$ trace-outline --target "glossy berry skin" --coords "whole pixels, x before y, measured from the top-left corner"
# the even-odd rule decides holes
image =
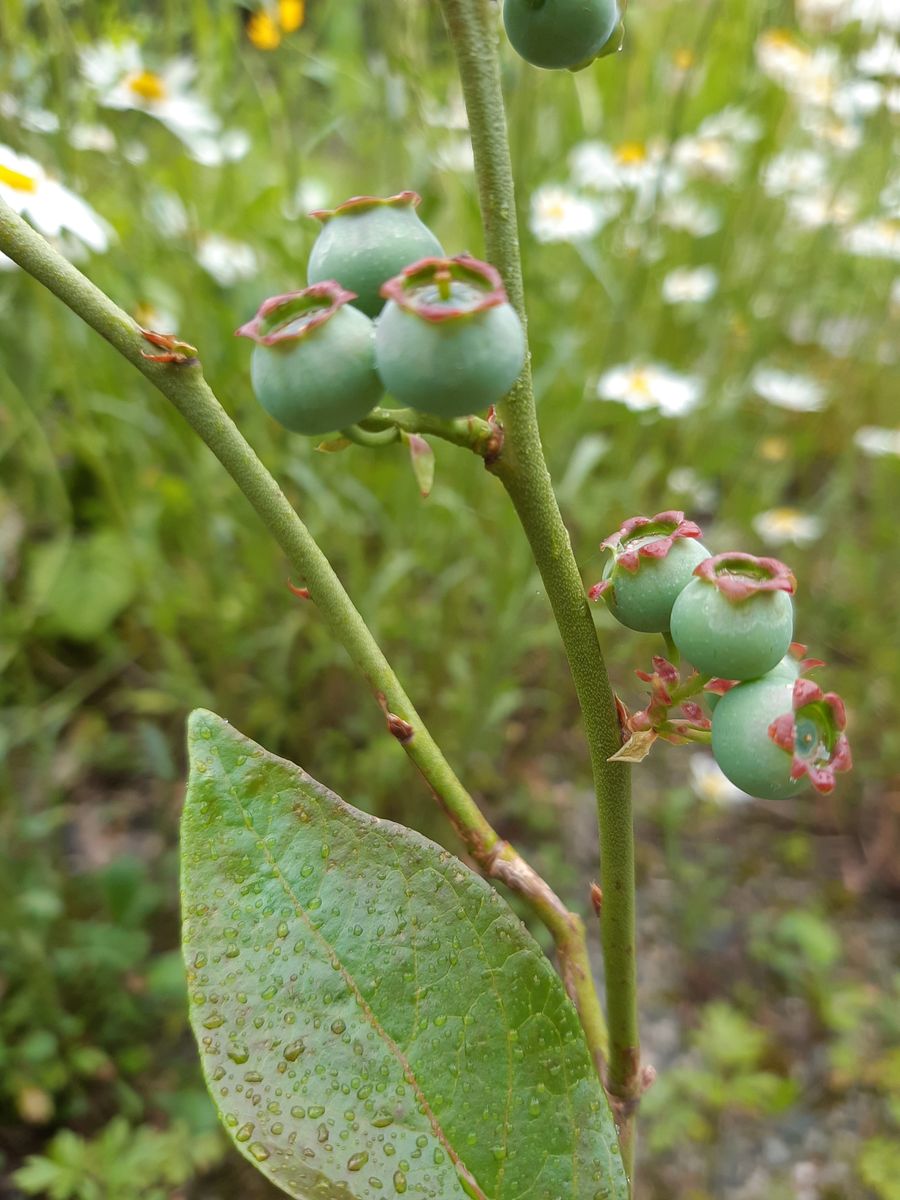
[[[691,579],[694,568],[710,554],[699,541],[680,539],[673,543],[665,557],[660,559],[642,559],[638,571],[633,574],[617,566],[614,560],[608,564],[603,577],[611,580],[612,586],[606,595],[606,602],[613,616],[623,625],[640,632],[668,632],[673,606],[678,596]]]
[[[768,728],[776,719],[791,712],[794,681],[785,670],[776,670],[762,678],[738,684],[719,699],[712,716],[712,751],[718,765],[731,782],[748,794],[766,799],[779,800],[798,794],[808,785],[805,779],[791,778],[792,756],[773,741]]]
[[[354,197],[332,210],[321,210],[310,214],[324,223],[311,251],[308,264],[309,283],[334,279],[356,294],[353,305],[374,319],[381,311],[385,302],[380,293],[381,286],[411,263],[444,253],[440,243],[415,212],[421,198],[414,192],[409,191],[384,199],[369,197]]]
[[[378,371],[389,394],[400,403],[449,419],[481,411],[501,400],[521,373],[525,358],[524,333],[517,314],[507,300],[497,272],[488,265],[464,256],[454,259],[433,259],[411,266],[383,289],[389,301],[376,324],[376,355]]]
[[[620,20],[616,0],[504,0],[503,19],[509,41],[518,54],[532,65],[547,69],[565,69],[576,70],[588,65],[608,43]]]
[[[384,390],[375,368],[373,322],[349,303],[350,295],[332,281],[265,301],[257,317],[239,330],[237,334],[255,339],[251,363],[251,378],[255,396],[266,411],[288,430],[308,435],[318,435],[343,428],[364,418],[378,402]]]
[[[755,578],[756,564],[777,562],[737,554],[717,556],[700,565],[673,605],[671,617],[671,635],[678,649],[702,674],[737,680],[757,679],[776,666],[787,653],[793,634],[793,608],[790,594],[793,590],[793,578],[782,564],[776,564],[790,577],[789,591],[770,586],[776,580]],[[740,590],[740,571],[746,568],[746,594],[728,594],[728,585]],[[721,571],[715,564],[723,563]]]

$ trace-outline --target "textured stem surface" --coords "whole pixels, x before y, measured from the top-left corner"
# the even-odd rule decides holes
[[[511,845],[500,838],[450,767],[321,549],[279,487],[209,388],[196,357],[165,364],[150,361],[145,354],[163,348],[148,341],[142,329],[0,199],[0,248],[102,336],[168,398],[228,471],[300,576],[319,613],[369,683],[385,715],[388,728],[426,780],[474,860],[488,876],[501,881],[522,896],[553,936],[564,981],[575,1005],[598,1069],[607,1052],[603,1013],[593,987],[583,925]]]
[[[607,761],[622,743],[612,691],[582,582],[550,480],[537,423],[529,364],[498,411],[504,430],[503,452],[491,468],[505,485],[532,547],[564,645],[584,719],[597,795],[601,850],[601,925],[610,1044],[607,1085],[621,1115],[623,1149],[627,1158],[632,1142],[630,1126],[641,1087],[636,996],[634,876],[634,845],[628,766]],[[457,59],[470,125],[488,260],[501,270],[510,299],[525,322],[525,311],[513,179],[499,70],[496,15],[489,0],[440,0]]]

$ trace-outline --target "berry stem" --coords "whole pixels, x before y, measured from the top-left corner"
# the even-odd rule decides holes
[[[379,431],[368,431],[356,423],[341,430],[341,436],[354,443],[366,448],[377,448],[394,443],[400,440],[401,434],[396,425]]]
[[[633,1115],[642,1090],[636,996],[634,850],[629,767],[609,759],[620,747],[620,733],[614,698],[584,588],[554,493],[539,435],[529,362],[516,384],[498,408],[505,435],[503,451],[491,468],[504,485],[519,516],[543,580],[563,642],[581,709],[592,762],[600,828],[602,906],[600,922],[606,980],[606,1005],[611,1051],[604,1080],[617,1113],[624,1160],[630,1177],[633,1170]],[[489,0],[440,0],[456,57],[469,120],[488,260],[500,270],[509,298],[525,324],[526,319],[512,168],[499,69],[496,13]]]
[[[410,408],[387,408],[377,407],[358,424],[363,430],[376,432],[393,428],[403,432],[436,437],[471,451],[486,459],[498,455],[503,433],[497,425],[475,416],[452,419],[445,419]]]
[[[509,843],[499,837],[444,757],[329,562],[312,535],[205,381],[199,359],[191,358],[182,365],[153,363],[144,356],[145,336],[140,327],[106,295],[56,251],[0,198],[0,249],[101,335],[169,400],[224,466],[288,559],[294,575],[304,580],[308,594],[329,628],[369,684],[382,711],[403,723],[404,737],[397,740],[426,781],[471,856],[487,877],[500,881],[520,895],[553,936],[564,984],[576,1008],[598,1071],[608,1051],[605,1020],[593,984],[584,926],[579,916],[569,911],[548,885]]]

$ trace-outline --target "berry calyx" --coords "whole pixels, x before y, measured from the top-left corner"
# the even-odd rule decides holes
[[[308,266],[309,283],[334,279],[355,293],[354,305],[371,317],[377,316],[384,304],[380,290],[382,285],[409,264],[428,256],[444,254],[441,244],[415,212],[422,198],[414,191],[405,191],[386,198],[354,196],[333,209],[315,211],[308,214],[322,222],[323,226],[311,250]]]
[[[812,681],[801,677],[791,680],[785,671],[777,668],[761,678],[737,684],[722,696],[712,716],[712,750],[719,767],[734,784],[752,795],[768,799],[783,799],[801,792],[808,780],[821,794],[832,791],[836,773],[849,770],[853,764],[845,731],[846,719],[843,703],[835,693],[825,693]]]
[[[588,65],[605,47],[618,26],[619,14],[616,0],[505,0],[503,7],[503,21],[509,41],[518,54],[532,65],[547,69],[565,69],[576,70]]]
[[[793,629],[792,595],[796,587],[796,580],[788,568],[777,560],[732,551],[707,558],[694,569],[694,576],[675,600],[671,615],[671,635],[680,652],[703,674],[737,680],[757,679],[776,666],[786,653],[791,642]]]
[[[255,343],[251,360],[251,380],[256,397],[269,414],[291,431],[311,435],[325,433],[359,422],[376,406],[384,390],[375,368],[373,322],[349,303],[355,296],[334,281],[326,281],[297,292],[276,296],[264,301],[255,317],[237,330],[236,335],[251,338]]]
[[[525,337],[519,317],[508,301],[499,273],[492,266],[465,255],[452,258],[428,258],[409,266],[382,286],[382,294],[388,302],[376,326],[376,356],[379,372],[388,392],[402,403],[446,418],[464,416],[497,403],[510,390],[525,362]]]
[[[668,510],[650,518],[642,516],[631,518],[601,543],[601,548],[612,550],[613,557],[607,563],[602,580],[587,593],[592,600],[603,598],[613,616],[621,623],[640,632],[668,632],[673,604],[700,562],[709,558],[709,552],[699,541],[701,530],[694,522],[686,520],[682,511]]]

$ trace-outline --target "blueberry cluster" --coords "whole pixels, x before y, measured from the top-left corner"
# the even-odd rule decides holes
[[[388,198],[354,197],[334,209],[311,213],[324,224],[308,260],[308,288],[265,300],[255,317],[236,332],[255,341],[251,365],[252,386],[261,405],[288,430],[315,436],[363,421],[387,391],[400,404],[451,419],[488,408],[506,394],[522,370],[526,353],[523,326],[507,298],[498,271],[466,254],[450,258],[415,212],[421,198],[409,191]]]
[[[844,707],[836,693],[825,693],[803,673],[820,664],[794,655],[792,596],[797,586],[793,573],[780,561],[735,551],[712,556],[700,541],[701,529],[675,510],[648,517],[633,517],[601,544],[612,552],[601,581],[590,591],[591,599],[603,599],[617,620],[632,629],[666,634],[680,655],[692,663],[709,687],[712,751],[721,769],[736,786],[753,795],[776,800],[794,795],[809,782],[821,793],[833,789],[835,772],[851,768]]]

